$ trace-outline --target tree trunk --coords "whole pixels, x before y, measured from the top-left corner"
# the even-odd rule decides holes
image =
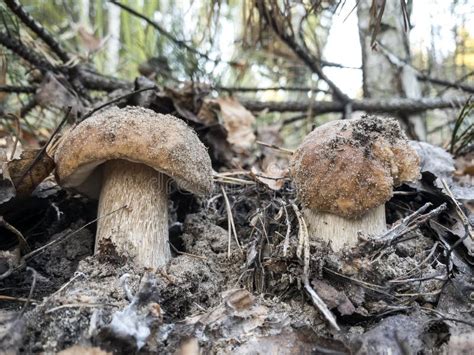
[[[359,32],[362,52],[363,74],[363,89],[365,97],[371,98],[405,97],[414,99],[421,98],[421,89],[415,71],[410,64],[409,31],[405,32],[403,15],[400,1],[387,1],[381,22],[380,29],[376,38],[376,50],[371,49],[371,39],[373,30],[371,22],[370,9],[372,0],[359,0],[358,6]],[[411,138],[422,140],[426,139],[426,129],[424,120],[421,114],[398,114],[397,117],[401,122]]]

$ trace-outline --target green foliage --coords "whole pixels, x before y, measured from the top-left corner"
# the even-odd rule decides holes
[[[472,147],[474,140],[474,102],[471,96],[461,110],[456,121],[453,129],[452,134],[450,145],[450,151],[453,155],[457,156],[461,155],[466,152]]]

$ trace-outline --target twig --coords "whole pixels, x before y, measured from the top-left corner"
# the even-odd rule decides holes
[[[294,154],[294,150],[286,149],[287,148],[282,148],[273,144],[269,144],[261,141],[256,141],[256,144],[264,146],[287,154]]]
[[[96,218],[89,222],[85,224],[76,230],[70,233],[63,237],[58,238],[27,254],[22,258],[23,262],[23,265],[25,261],[34,257],[40,253],[45,249],[67,240],[85,228],[101,219],[105,218],[125,208],[127,208],[127,205],[125,205],[104,215]]]
[[[24,302],[22,303],[24,303],[28,301],[33,304],[38,304],[39,302],[39,301],[31,299],[20,297],[16,297],[4,295],[0,295],[0,301]]]
[[[474,323],[472,322],[467,321],[463,319],[461,319],[455,318],[450,315],[443,313],[437,310],[425,307],[420,307],[421,310],[426,312],[434,314],[441,318],[443,320],[461,323],[474,327]]]
[[[76,303],[72,304],[65,304],[49,309],[44,312],[46,314],[52,313],[62,309],[71,308],[79,308],[84,307],[88,308],[107,307],[120,307],[120,305],[119,304],[105,303]]]
[[[20,248],[23,252],[28,252],[31,250],[29,244],[20,231],[19,231],[5,220],[3,216],[0,216],[0,226],[4,227],[15,235],[19,244]]]
[[[75,272],[74,277],[72,278],[68,281],[56,291],[50,296],[47,298],[50,299],[54,296],[58,295],[59,294],[63,291],[71,284],[80,277],[85,277],[85,274],[82,272]]]
[[[442,184],[448,195],[455,206],[456,212],[458,216],[461,220],[463,224],[465,229],[466,235],[470,237],[470,239],[474,241],[474,234],[472,226],[464,212],[461,207],[459,203],[455,198],[452,192],[444,179],[441,179]]]
[[[26,309],[30,302],[32,298],[33,293],[36,285],[37,277],[37,273],[33,268],[29,267],[27,267],[26,270],[31,272],[32,276],[32,282],[28,296],[27,300],[26,300],[22,309],[18,316],[18,319],[22,317],[26,310]]]
[[[4,85],[0,85],[0,92],[13,93],[30,93],[32,94],[36,92],[37,88],[38,87],[32,86],[22,86]]]
[[[275,33],[302,61],[304,63],[322,80],[326,82],[329,87],[332,91],[337,100],[344,104],[344,107],[350,101],[349,97],[340,90],[324,73],[316,57],[305,50],[297,43],[293,35],[287,31],[287,26],[278,23],[277,21],[279,9],[277,9],[278,5],[272,1],[269,2],[269,8],[267,5],[266,0],[256,0],[256,6],[260,14],[271,27]]]
[[[336,330],[341,330],[337,324],[336,320],[325,303],[311,286],[309,282],[309,272],[310,254],[310,250],[309,235],[306,223],[303,217],[298,208],[295,204],[291,204],[292,207],[297,217],[299,225],[299,241],[297,251],[297,256],[300,257],[301,255],[301,250],[303,250],[303,262],[304,264],[302,277],[305,289],[310,296],[313,303],[319,309],[329,322]]]
[[[380,236],[375,237],[371,241],[377,244],[392,244],[393,242],[407,233],[413,230],[430,219],[438,215],[446,209],[446,203],[444,203],[435,209],[426,214],[422,214],[425,210],[429,208],[432,204],[428,202],[410,215],[404,218],[400,221],[393,227],[389,230]]]
[[[168,242],[170,246],[173,250],[175,252],[180,255],[183,255],[199,259],[204,260],[208,260],[208,258],[204,256],[193,254],[181,251],[179,251],[169,240]]]
[[[82,117],[81,120],[82,121],[88,118],[98,111],[108,106],[118,102],[129,97],[141,92],[158,89],[157,88],[157,86],[150,86],[152,87],[148,87],[136,90],[123,95],[119,97],[109,101],[91,110]]]
[[[244,179],[235,178],[228,176],[217,174],[212,178],[215,180],[215,181],[221,183],[225,183],[237,185],[254,185],[256,184],[255,181],[243,180]]]
[[[310,296],[313,303],[321,312],[326,318],[329,322],[336,330],[340,331],[340,329],[334,316],[322,299],[319,296],[316,292],[309,284],[308,280],[305,280],[304,285],[304,287],[307,292]]]
[[[221,184],[221,189],[225,202],[227,211],[229,227],[229,231],[231,230],[233,233],[236,243],[242,254],[244,254],[239,242],[233,217],[231,206],[229,200],[225,191],[224,187]],[[228,257],[230,257],[230,240],[229,238],[228,245]]]

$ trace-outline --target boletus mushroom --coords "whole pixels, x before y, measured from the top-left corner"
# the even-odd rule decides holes
[[[180,188],[195,194],[202,195],[210,192],[212,188],[212,172],[211,161],[206,149],[193,130],[182,121],[170,115],[162,115],[147,109],[136,107],[128,107],[121,109],[115,107],[99,113],[85,120],[72,129],[62,140],[55,154],[57,180],[63,187],[71,188],[90,197],[99,199],[95,253],[112,253],[145,267],[158,267],[164,265],[171,256],[168,241],[168,191],[170,179],[174,180]]]
[[[419,159],[415,150],[409,146],[407,139],[396,120],[371,116],[364,116],[358,119],[332,121],[317,128],[307,135],[292,157],[290,169],[311,237],[330,241],[333,250],[338,251],[345,245],[352,247],[357,244],[359,232],[368,235],[376,235],[386,231],[385,203],[393,194],[393,187],[420,178]]]

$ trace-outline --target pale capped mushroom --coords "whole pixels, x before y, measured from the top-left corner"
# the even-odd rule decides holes
[[[332,249],[338,252],[345,244],[351,248],[357,244],[358,233],[377,235],[386,230],[385,208],[384,204],[393,195],[393,187],[419,178],[419,158],[415,150],[409,146],[408,142],[397,121],[393,119],[365,116],[359,119],[332,121],[317,128],[308,135],[293,155],[290,169],[297,189],[298,197],[304,208],[303,212],[309,226],[310,235],[331,242]]]
[[[72,188],[92,198],[99,198],[97,230],[95,253],[114,253],[141,266],[150,267],[158,267],[164,265],[170,257],[170,251],[168,243],[168,193],[169,179],[173,179],[180,188],[195,194],[202,195],[210,192],[212,188],[212,172],[211,161],[205,147],[200,141],[194,131],[182,121],[170,115],[162,115],[147,109],[136,107],[127,107],[123,109],[113,108],[100,112],[77,125],[62,141],[55,155],[57,179],[62,186]]]

